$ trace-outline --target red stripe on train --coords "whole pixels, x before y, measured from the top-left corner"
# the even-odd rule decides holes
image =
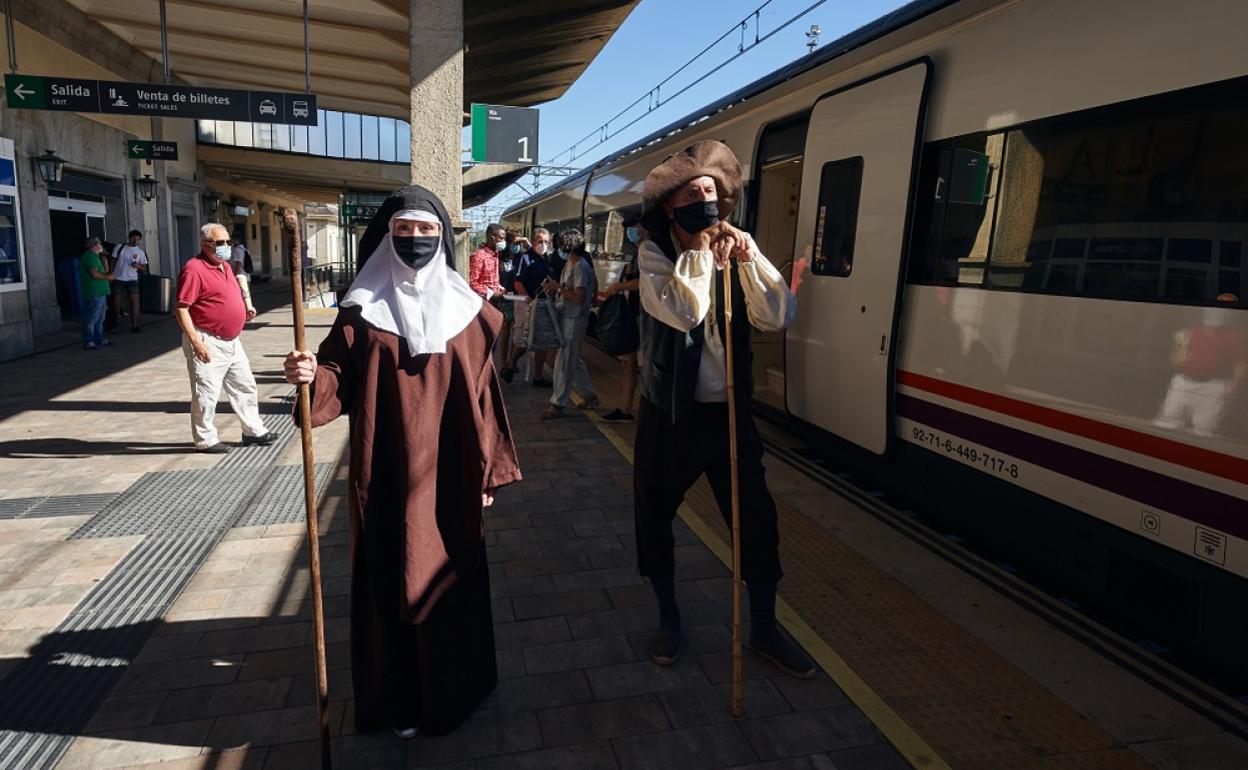
[[[1150,434],[1041,406],[993,393],[898,369],[897,383],[1037,424],[1240,483],[1248,481],[1248,460],[1221,453]]]

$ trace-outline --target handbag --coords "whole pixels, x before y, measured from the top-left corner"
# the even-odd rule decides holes
[[[637,350],[640,342],[636,319],[624,294],[618,293],[606,299],[599,310],[596,328],[597,338],[605,353],[613,357],[629,354]]]

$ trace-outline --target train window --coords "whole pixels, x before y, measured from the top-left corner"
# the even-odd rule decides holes
[[[1248,302],[1243,253],[1248,231],[1248,147],[1241,138],[1248,132],[1248,103],[1243,98],[1248,78],[1238,79],[1052,118],[998,132],[934,142],[925,147],[909,280],[916,283],[955,284],[972,267],[986,266],[987,287],[1116,299],[1245,306]],[[956,154],[967,149],[985,154],[994,171],[986,187],[985,206],[974,207],[978,186],[953,183],[968,167]],[[971,205],[954,202],[954,190],[970,190]]]
[[[924,156],[919,192],[921,203],[917,213],[917,231],[922,237],[911,261],[911,281],[944,285],[978,285],[982,282],[987,259],[992,206],[995,200],[1002,143],[998,135],[966,137],[942,143]]]
[[[828,162],[822,167],[813,259],[811,269],[814,274],[842,277],[848,276],[852,268],[864,158],[860,157]]]

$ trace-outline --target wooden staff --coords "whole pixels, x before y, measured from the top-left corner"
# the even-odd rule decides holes
[[[298,384],[298,397],[304,477],[304,496],[312,594],[317,695],[317,710],[322,768],[329,770],[332,765],[328,715],[328,694],[323,605],[319,551],[319,531],[316,502],[315,469],[313,455],[310,386],[306,384]],[[296,211],[288,208],[283,211],[282,226],[289,240],[288,262],[291,281],[295,351],[305,351],[306,341],[303,303],[301,238]]]
[[[732,678],[731,714],[734,718],[743,715],[743,679],[740,556],[740,503],[738,469],[737,417],[736,412],[734,366],[732,339],[732,283],[731,260],[723,266],[724,343],[726,359],[726,384],[728,407],[729,448],[730,470],[732,561],[732,598],[733,608],[732,631]]]

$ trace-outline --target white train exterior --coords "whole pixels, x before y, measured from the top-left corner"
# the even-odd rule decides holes
[[[1149,634],[1248,672],[1239,652],[1248,641],[1248,190],[1248,2],[1208,0],[1177,5],[1166,0],[962,0],[911,4],[506,212],[505,221],[521,226],[582,226],[595,250],[619,251],[621,217],[638,210],[644,176],[657,162],[699,138],[726,140],[743,162],[750,189],[734,219],[751,230],[776,265],[797,273],[798,317],[786,334],[755,336],[757,396],[862,456],[880,458],[892,475],[939,498],[948,516],[981,533],[991,549],[1026,554]]]

